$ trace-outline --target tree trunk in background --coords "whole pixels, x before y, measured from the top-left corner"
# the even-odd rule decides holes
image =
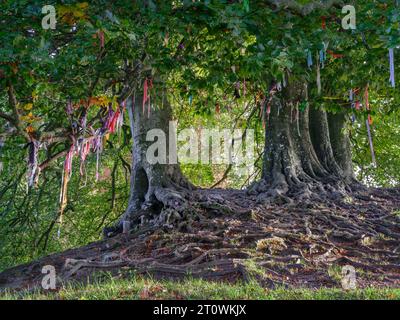
[[[316,109],[312,106],[308,106],[303,110],[299,110],[299,104],[303,103],[308,100],[307,86],[300,83],[291,83],[273,98],[271,112],[266,130],[265,148],[262,181],[256,184],[249,192],[259,193],[259,200],[264,201],[271,198],[280,199],[286,202],[292,199],[300,199],[314,197],[328,192],[343,195],[346,191],[349,182],[354,182],[353,175],[349,140],[344,134],[342,129],[345,124],[344,118],[336,119],[327,116],[327,112],[322,109]]]
[[[173,208],[177,211],[184,206],[185,201],[183,194],[193,187],[185,178],[182,174],[179,165],[174,160],[169,158],[170,144],[170,140],[172,142],[171,147],[176,149],[175,131],[171,130],[169,121],[172,121],[172,111],[168,101],[164,98],[162,105],[153,106],[150,115],[148,115],[147,103],[144,114],[142,108],[143,98],[140,94],[135,99],[129,98],[127,102],[127,107],[130,114],[130,119],[131,131],[133,135],[132,162],[130,197],[127,209],[122,218],[115,227],[105,229],[106,235],[111,235],[122,231],[123,223],[128,220],[131,226],[136,225],[144,220],[155,220],[155,222],[165,220],[165,216],[168,212],[168,208]],[[146,135],[153,129],[158,129],[160,133],[164,134],[165,140],[165,150],[157,149],[156,156],[165,151],[167,163],[151,163],[146,155],[150,146],[157,142],[160,137],[149,137],[147,142]],[[164,145],[162,140],[160,145]],[[133,106],[133,99],[135,102]]]

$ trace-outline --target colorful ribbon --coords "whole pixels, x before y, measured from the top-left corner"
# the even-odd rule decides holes
[[[307,59],[307,64],[308,68],[311,68],[313,64],[312,55],[312,54],[311,50],[308,50]]]
[[[394,50],[395,49],[391,48],[389,50],[389,54],[390,72],[390,82],[392,87],[394,88],[395,86],[395,75],[394,58]]]
[[[376,159],[374,149],[372,137],[371,131],[370,124],[368,120],[366,120],[366,124],[368,137],[370,148],[371,153],[372,161],[375,167],[377,165],[376,163]]]
[[[32,139],[30,143],[29,144],[28,165],[28,187],[31,188],[34,184],[37,176],[39,172],[38,159],[38,154],[40,146],[40,145],[39,141]]]
[[[60,197],[60,207],[59,222],[58,233],[57,231],[58,238],[60,238],[61,228],[61,226],[63,222],[63,215],[67,202],[67,189],[72,170],[72,163],[73,157],[75,150],[75,145],[73,144],[67,154],[66,158],[64,162],[64,168],[62,178]]]
[[[321,63],[317,62],[317,74],[316,78],[317,84],[318,95],[320,95],[322,90],[321,81],[320,64]]]
[[[148,104],[148,117],[150,117],[151,106],[150,102],[150,98],[149,89],[151,89],[153,86],[152,80],[146,78],[144,82],[143,89],[143,101],[142,110],[144,115],[145,113],[145,106],[147,102]]]

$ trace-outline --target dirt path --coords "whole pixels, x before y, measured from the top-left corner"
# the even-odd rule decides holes
[[[198,201],[193,205],[193,214],[183,218],[172,220],[157,228],[145,223],[129,235],[123,234],[79,248],[48,256],[34,262],[7,270],[0,274],[0,290],[8,288],[17,290],[38,287],[43,277],[41,270],[44,265],[54,265],[60,281],[83,280],[100,271],[110,271],[116,273],[133,270],[141,274],[149,273],[158,278],[169,278],[180,279],[188,275],[213,280],[235,281],[239,279],[246,280],[253,276],[264,286],[270,288],[277,286],[316,288],[323,287],[340,287],[341,266],[350,265],[356,269],[358,287],[400,287],[400,190],[366,190],[346,199],[320,203],[304,202],[278,205],[258,205],[256,199],[241,190],[197,190],[195,195]]]

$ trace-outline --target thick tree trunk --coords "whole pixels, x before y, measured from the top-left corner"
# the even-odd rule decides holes
[[[310,132],[313,143],[314,148],[323,167],[331,174],[336,177],[343,176],[343,172],[335,159],[331,143],[330,131],[329,129],[327,112],[322,109],[314,109],[316,108],[310,110],[310,122],[313,124],[310,128]]]
[[[268,198],[276,198],[291,202],[293,198],[299,199],[308,198],[316,194],[320,194],[326,192],[338,191],[342,195],[347,183],[353,181],[353,176],[350,147],[343,132],[344,119],[331,120],[329,124],[327,112],[322,109],[316,109],[312,106],[308,106],[307,86],[299,83],[291,83],[274,97],[266,133],[262,181],[249,190],[260,194],[259,198],[261,202]],[[307,102],[307,107],[300,110],[299,105],[303,105]]]
[[[343,171],[345,176],[351,181],[354,181],[355,179],[352,162],[351,145],[350,139],[348,133],[346,130],[346,122],[348,121],[347,117],[345,113],[338,113],[334,114],[330,113],[332,114],[328,114],[328,120],[330,135],[330,139],[335,159],[340,167]]]
[[[137,96],[133,99],[128,98],[127,107],[130,114],[131,130],[133,137],[131,182],[130,197],[127,209],[122,218],[116,226],[105,230],[106,235],[111,235],[122,231],[124,222],[128,222],[131,227],[145,221],[152,220],[156,223],[165,220],[169,210],[173,208],[174,213],[181,211],[185,208],[185,192],[193,187],[182,174],[179,165],[171,152],[176,152],[176,137],[174,127],[170,121],[172,121],[172,110],[166,99],[157,106],[153,106],[149,115],[147,103],[143,113],[143,96]]]

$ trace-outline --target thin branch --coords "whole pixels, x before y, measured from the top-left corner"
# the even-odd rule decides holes
[[[13,126],[17,129],[18,133],[22,134],[25,138],[29,139],[29,135],[21,128],[21,124],[20,122],[19,115],[17,107],[18,107],[18,103],[16,98],[14,88],[10,81],[8,84],[8,93],[9,103],[12,109],[13,114],[12,115],[10,119],[13,121],[10,121]]]
[[[5,113],[1,111],[0,112],[0,118],[3,118],[4,119],[13,125],[14,125],[15,121],[13,117],[12,116]]]
[[[41,171],[47,168],[47,167],[51,165],[51,163],[60,158],[66,155],[68,151],[68,149],[66,149],[64,150],[59,152],[47,159],[39,165],[39,167]]]
[[[224,173],[221,179],[215,183],[215,184],[211,186],[211,189],[213,189],[219,185],[227,178],[229,173],[231,170],[233,166],[232,163],[230,163]]]

